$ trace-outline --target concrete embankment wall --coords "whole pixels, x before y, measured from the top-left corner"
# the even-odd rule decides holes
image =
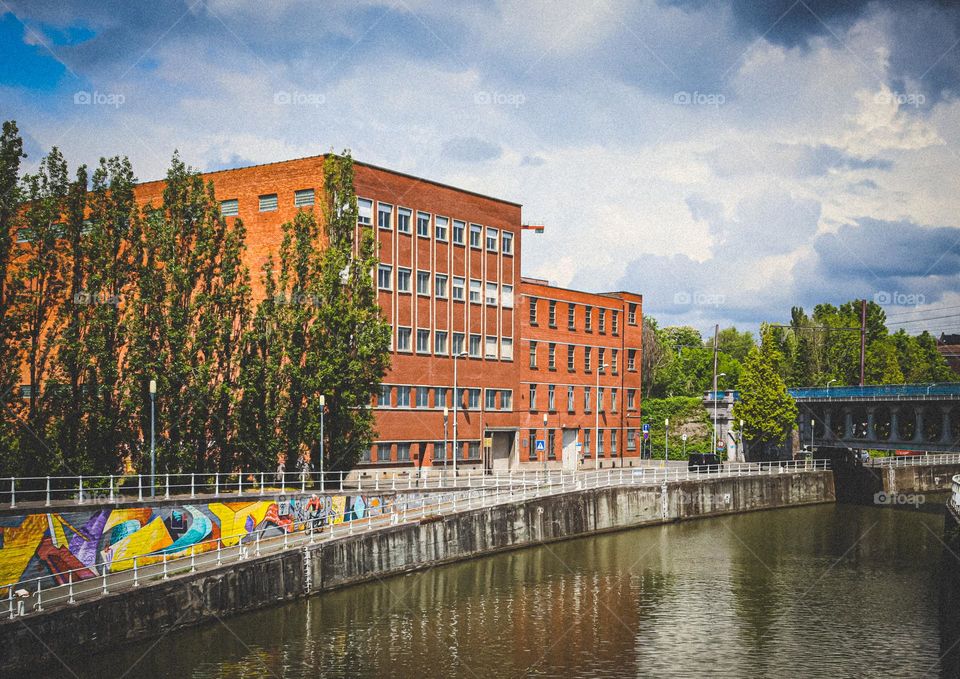
[[[214,570],[174,576],[169,580],[9,621],[0,614],[0,674],[22,668],[55,663],[55,658],[95,653],[165,632],[319,592],[431,566],[562,539],[670,521],[835,501],[834,478],[830,471],[670,483],[651,487],[614,487],[571,492],[517,503],[477,509],[351,536],[276,555],[234,563]]]
[[[927,466],[871,467],[838,464],[834,467],[837,501],[858,504],[883,504],[885,500],[881,493],[888,497],[894,494],[913,494],[939,492],[949,490],[953,475],[960,474],[960,465],[952,464],[931,465]]]

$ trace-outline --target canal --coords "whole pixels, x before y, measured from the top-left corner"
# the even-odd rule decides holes
[[[508,677],[512,676],[583,677],[698,676],[743,677],[940,676],[942,647],[938,614],[938,574],[944,566],[942,504],[930,498],[919,510],[827,505],[762,512],[640,529],[553,544],[384,580],[241,616],[70,663],[79,676],[192,677]]]

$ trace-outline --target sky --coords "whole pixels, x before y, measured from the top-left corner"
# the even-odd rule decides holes
[[[543,235],[524,234],[524,274],[587,291],[638,291],[661,325],[686,324],[705,330],[717,323],[755,330],[761,322],[787,322],[791,307],[864,298],[883,304],[894,329],[960,332],[960,9],[944,2],[815,0],[619,2],[615,0],[364,0],[313,2],[246,0],[0,0],[0,116],[18,121],[32,169],[49,147],[58,146],[72,164],[95,163],[100,156],[128,155],[140,180],[161,178],[176,148],[190,165],[205,171],[349,149],[360,160],[521,203],[525,222],[546,224]]]

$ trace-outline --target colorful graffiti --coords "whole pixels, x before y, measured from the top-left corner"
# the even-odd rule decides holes
[[[114,572],[132,569],[135,556],[139,565],[147,565],[171,557],[182,556],[236,545],[259,534],[264,538],[326,525],[342,523],[381,513],[387,502],[382,496],[352,495],[317,496],[313,495],[256,501],[220,502],[194,505],[96,509],[9,516],[0,516],[0,587],[42,576],[52,576],[61,584],[67,581],[67,571],[74,571],[73,580],[96,577],[104,572]]]

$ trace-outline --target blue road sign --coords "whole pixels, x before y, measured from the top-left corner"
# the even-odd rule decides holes
[[[540,439],[536,440],[536,446],[535,450],[538,452],[543,451],[545,451],[545,441],[543,440],[538,440]]]
[[[650,432],[650,427],[649,423],[644,423],[642,426],[642,432],[646,434]]]

